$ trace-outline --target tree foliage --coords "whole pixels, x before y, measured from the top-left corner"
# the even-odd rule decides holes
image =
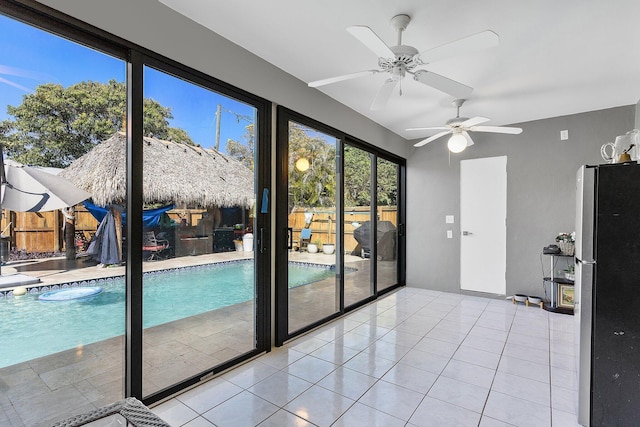
[[[305,128],[295,123],[290,123],[289,130],[289,204],[290,212],[293,207],[332,207],[336,205],[336,145],[318,136],[313,137],[308,134]],[[300,158],[306,158],[309,162],[309,169],[305,171],[298,170],[295,165]]]
[[[122,129],[126,114],[126,91],[125,84],[111,79],[107,84],[90,81],[81,82],[65,88],[59,84],[47,83],[37,87],[35,92],[24,96],[22,104],[18,106],[7,106],[7,113],[15,119],[3,121],[0,125],[0,138],[7,154],[15,160],[24,164],[64,168],[117,131]],[[144,98],[144,134],[163,139],[173,138],[186,143],[194,143],[184,130],[170,127],[168,120],[173,118],[170,108],[161,105],[152,99]]]
[[[398,202],[398,188],[399,170],[398,165],[385,159],[378,158],[377,167],[377,202],[378,206],[396,206]]]
[[[350,207],[363,206],[370,206],[371,202],[371,174],[372,170],[371,165],[373,156],[369,153],[358,148],[345,144],[344,151],[344,175],[345,189],[344,193],[345,205]]]
[[[345,206],[371,206],[371,180],[373,155],[368,152],[346,144],[344,149],[345,201]],[[394,206],[397,204],[398,182],[398,167],[394,163],[384,159],[378,158],[377,163],[377,202],[378,206]]]
[[[335,206],[336,188],[336,149],[335,144],[331,144],[322,138],[310,136],[305,128],[295,123],[291,123],[289,130],[289,207],[290,211],[294,206],[305,207],[330,207]],[[252,170],[254,170],[255,129],[253,124],[246,127],[246,132],[243,136],[244,143],[229,139],[226,146],[226,151],[229,156],[239,161]],[[295,168],[295,161],[304,157],[310,162],[309,170],[301,171]]]
[[[295,207],[334,207],[336,203],[337,180],[336,175],[336,145],[318,136],[312,136],[312,132],[301,125],[291,122],[289,129],[289,212]],[[345,186],[344,200],[345,206],[371,206],[372,161],[374,157],[367,151],[345,144],[344,149],[344,177]],[[377,202],[379,206],[393,206],[397,204],[398,188],[398,166],[392,162],[379,158],[377,164]],[[227,141],[226,151],[228,155],[243,163],[252,170],[254,169],[254,128],[251,124],[243,137],[244,143],[232,140]],[[308,171],[300,171],[295,166],[297,161],[302,158],[308,159],[310,165]]]
[[[245,127],[245,133],[243,137],[245,144],[231,139],[227,140],[226,151],[229,156],[239,161],[248,168],[253,171],[254,169],[254,146],[255,134],[254,125],[252,124]]]

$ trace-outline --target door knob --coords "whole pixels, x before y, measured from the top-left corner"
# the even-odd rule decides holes
[[[462,231],[462,235],[465,236],[471,235],[474,233],[467,231]]]

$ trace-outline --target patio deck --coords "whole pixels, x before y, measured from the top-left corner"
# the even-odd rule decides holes
[[[21,426],[45,426],[76,413],[83,413],[123,398],[124,352],[124,336],[119,336],[95,343],[85,345],[0,369],[0,425]],[[253,300],[150,328],[145,329],[143,338],[144,354],[144,394],[152,393],[254,349],[254,307]],[[125,275],[125,267],[96,268],[96,262],[84,260],[67,261],[61,258],[15,262],[3,267],[3,274],[14,272],[40,278],[39,287],[63,283]],[[308,323],[310,319],[319,319],[335,312],[335,280],[329,279],[292,289],[290,293],[290,330],[295,330]],[[143,272],[250,258],[252,254],[240,252],[220,253],[183,257],[144,263]],[[353,301],[369,296],[369,261],[353,256],[345,256],[345,264],[356,269],[349,281],[349,292]],[[330,265],[336,257],[322,254],[295,253],[290,253],[290,260]],[[394,262],[380,264],[379,275],[395,273]]]

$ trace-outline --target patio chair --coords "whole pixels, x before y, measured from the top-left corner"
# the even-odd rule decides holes
[[[299,245],[300,251],[307,250],[308,245],[311,241],[312,234],[310,228],[303,228],[300,233],[300,240]]]
[[[83,231],[75,231],[75,243],[76,249],[80,251],[81,252],[86,252],[90,243],[85,234]]]
[[[143,233],[143,259],[144,257],[144,253],[149,253],[148,257],[144,260],[150,261],[155,260],[166,259],[168,255],[169,243],[167,240],[158,238],[153,231],[148,231]]]

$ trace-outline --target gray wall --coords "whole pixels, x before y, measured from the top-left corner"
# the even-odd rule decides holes
[[[247,91],[294,110],[406,158],[410,147],[404,139],[312,88],[308,88],[306,84],[209,30],[195,23],[155,0],[82,0],[40,0],[44,4],[95,26],[130,41]]]
[[[640,99],[636,105],[635,122],[635,129],[640,129]]]
[[[507,155],[507,295],[518,293],[542,295],[541,249],[553,241],[558,232],[574,231],[575,193],[575,173],[581,164],[601,164],[600,145],[633,128],[636,115],[635,105],[517,124],[525,131],[520,135],[473,134],[475,145],[458,155],[452,154],[450,161],[445,138],[416,149],[408,160],[407,183],[407,285],[460,293],[460,271],[459,186],[459,160]],[[455,224],[444,224],[447,213],[455,215]],[[560,141],[560,130],[569,130],[569,140]],[[447,228],[454,228],[454,239],[446,239]],[[547,272],[550,260],[543,259]]]

